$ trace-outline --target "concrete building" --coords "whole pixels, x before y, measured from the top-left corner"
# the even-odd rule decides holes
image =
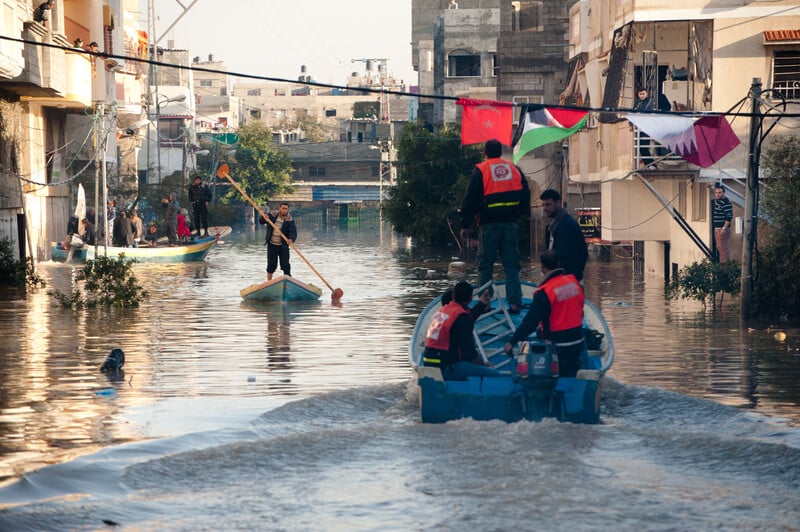
[[[21,39],[25,42],[0,40],[0,119],[3,126],[0,159],[0,237],[11,237],[19,253],[41,261],[49,258],[51,242],[65,238],[67,220],[74,210],[77,183],[83,183],[87,193],[87,204],[94,205],[95,176],[105,176],[108,187],[124,190],[136,184],[128,153],[135,152],[136,147],[117,140],[118,126],[133,124],[142,119],[142,96],[141,68],[136,62],[118,58],[105,58],[87,53],[87,43],[98,43],[98,52],[128,57],[143,57],[147,36],[135,24],[136,17],[127,16],[139,10],[136,0],[55,0],[45,20],[34,12],[42,2],[21,1],[4,2],[0,30],[4,36]],[[79,48],[74,45],[79,37],[85,45]]]
[[[150,71],[149,104],[149,117],[151,124],[146,134],[145,147],[139,152],[140,181],[149,184],[160,183],[165,176],[169,176],[177,172],[183,174],[188,186],[188,171],[195,167],[194,149],[197,143],[194,121],[196,113],[193,92],[194,83],[193,72],[190,68],[189,51],[184,49],[175,49],[171,40],[166,48],[156,48],[155,60],[164,64],[156,66]]]
[[[363,134],[359,138],[359,132],[348,128],[350,119],[371,120],[376,123],[381,122],[403,123],[409,120],[410,112],[409,97],[381,94],[380,88],[404,92],[408,88],[389,75],[385,61],[382,70],[375,72],[370,60],[365,63],[365,73],[353,71],[346,81],[346,89],[313,86],[306,83],[314,81],[303,66],[297,82],[261,82],[234,83],[233,94],[243,102],[242,122],[247,123],[253,120],[262,121],[274,130],[278,139],[289,139],[293,141],[323,141],[364,142]],[[302,121],[307,117],[314,119],[323,127],[314,133],[302,131]]]
[[[569,10],[574,1],[544,0],[507,2],[501,5],[500,31],[497,46],[497,99],[522,104],[539,104],[556,105],[563,103],[562,94],[566,88],[570,73],[569,52]],[[560,143],[552,143],[533,151],[522,158],[518,164],[529,178],[534,200],[538,198],[540,191],[549,188],[556,188],[568,199],[567,204],[571,211],[573,207],[599,207],[599,187],[594,184],[583,184],[569,187],[566,179],[564,151]]]
[[[459,96],[492,100],[497,99],[496,87],[497,83],[497,41],[500,30],[500,0],[473,0],[454,3],[444,0],[432,2],[428,0],[412,0],[412,65],[419,74],[420,93],[450,97]],[[436,127],[459,120],[459,111],[454,101],[431,98],[420,98],[418,114],[422,119]]]
[[[195,126],[197,132],[222,131],[238,128],[242,123],[240,99],[231,95],[230,84],[225,63],[214,59],[213,55],[209,54],[207,61],[201,61],[199,57],[195,57],[192,61],[194,80],[193,92],[196,109]]]
[[[314,202],[337,203],[371,202],[377,205],[382,187],[390,184],[390,170],[386,162],[388,158],[379,145],[363,143],[331,142],[327,143],[306,143],[288,144],[282,148],[293,161],[292,183],[295,187],[295,192],[290,195],[276,197],[275,200],[286,200],[305,203]]]
[[[632,108],[637,87],[645,87],[656,100],[675,111],[729,111],[748,95],[753,78],[760,78],[766,88],[774,89],[789,101],[789,111],[798,111],[800,75],[800,7],[795,0],[781,0],[769,3],[722,0],[710,4],[704,0],[683,0],[669,5],[652,0],[632,0],[613,4],[600,0],[582,0],[570,9],[570,57],[577,62],[570,96],[594,108]],[[730,245],[732,258],[740,258],[743,179],[747,165],[749,119],[732,119],[732,125],[742,144],[712,167],[704,169],[670,156],[651,166],[641,159],[641,137],[618,113],[592,113],[588,128],[569,138],[569,180],[600,184],[602,195],[602,233],[604,240],[633,240],[637,269],[642,273],[667,280],[680,268],[707,257],[703,247],[712,248],[709,184],[720,179],[727,185],[734,208],[734,231]],[[793,123],[779,124],[770,135],[792,132]],[[769,92],[766,101],[778,101]]]

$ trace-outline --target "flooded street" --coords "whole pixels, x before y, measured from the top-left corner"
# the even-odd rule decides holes
[[[367,411],[389,403],[401,412],[386,428],[408,423],[417,428],[418,411],[406,392],[412,373],[407,360],[407,342],[419,311],[448,284],[447,267],[453,256],[411,249],[407,240],[379,227],[312,227],[300,218],[297,246],[333,287],[344,289],[340,306],[330,303],[330,290],[295,253],[291,256],[294,276],[323,288],[321,301],[309,304],[244,304],[238,290],[265,278],[263,232],[237,229],[201,263],[173,265],[135,265],[135,273],[152,295],[139,309],[62,310],[46,292],[54,287],[67,292],[72,269],[62,264],[42,264],[39,271],[48,281],[48,289],[35,291],[24,300],[0,301],[0,329],[6,339],[0,347],[0,478],[8,482],[26,472],[129,442],[152,440],[164,457],[186,447],[174,439],[192,435],[189,447],[206,445],[203,434],[257,425],[276,427],[295,422],[305,431],[339,421],[348,425],[361,418],[357,406],[362,400]],[[632,422],[651,415],[679,425],[689,423],[692,400],[701,400],[703,424],[739,415],[736,410],[717,412],[718,404],[761,415],[787,430],[793,447],[800,444],[800,330],[784,328],[788,339],[780,343],[766,325],[743,331],[735,313],[726,309],[714,319],[694,303],[666,301],[658,282],[643,283],[632,280],[630,261],[621,256],[602,262],[592,256],[586,275],[587,295],[602,310],[614,334],[617,356],[610,374],[615,383],[603,404],[603,423]],[[114,346],[126,351],[125,375],[112,382],[98,368]],[[529,263],[523,270],[523,279],[539,280]],[[641,407],[642,395],[657,394],[658,399]],[[242,435],[218,437],[242,441]]]

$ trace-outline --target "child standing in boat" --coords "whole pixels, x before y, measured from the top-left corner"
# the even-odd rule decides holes
[[[187,221],[188,210],[183,208],[177,216],[177,233],[178,237],[181,241],[185,242],[189,240],[191,236],[191,231],[188,226]]]

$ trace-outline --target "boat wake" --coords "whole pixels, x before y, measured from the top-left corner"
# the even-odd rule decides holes
[[[625,385],[610,377],[604,390],[602,423],[592,426],[555,421],[507,423],[464,419],[436,425],[420,423],[415,377],[406,383],[341,390],[291,402],[267,411],[244,426],[121,445],[32,473],[0,491],[0,529],[70,529],[102,526],[105,521],[142,529],[179,530],[203,528],[282,528],[319,529],[346,514],[340,525],[355,528],[453,528],[471,523],[479,528],[504,528],[525,522],[522,501],[537,501],[534,510],[544,529],[570,523],[579,529],[611,525],[621,517],[645,527],[653,524],[653,512],[660,507],[663,528],[717,527],[736,522],[748,528],[799,522],[798,487],[800,480],[800,430],[730,407],[653,388]],[[738,498],[756,488],[765,495],[758,504],[745,504]],[[442,505],[452,509],[452,517],[440,522]],[[580,513],[562,513],[558,509],[584,505]],[[588,493],[596,504],[585,506]]]

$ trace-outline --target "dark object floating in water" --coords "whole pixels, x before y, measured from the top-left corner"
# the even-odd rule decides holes
[[[119,371],[123,367],[125,360],[125,356],[123,351],[118,348],[114,348],[110,353],[105,361],[101,367],[101,371]]]

